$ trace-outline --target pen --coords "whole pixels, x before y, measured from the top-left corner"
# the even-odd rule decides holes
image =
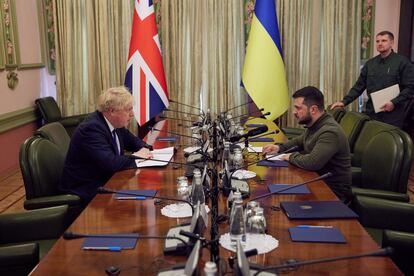
[[[115,198],[118,200],[144,200],[147,198],[144,196],[121,196],[119,197]]]
[[[118,246],[111,246],[107,247],[83,247],[84,250],[104,250],[114,252],[120,252],[122,248]]]
[[[327,226],[311,225],[300,225],[296,227],[299,228],[333,228],[333,226]]]

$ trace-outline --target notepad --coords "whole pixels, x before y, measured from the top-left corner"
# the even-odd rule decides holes
[[[300,226],[298,227],[288,228],[292,241],[299,242],[309,242],[330,243],[346,243],[346,239],[338,228],[330,227],[310,226],[306,226],[302,227]]]
[[[175,136],[159,136],[161,137],[157,137],[156,140],[159,141],[171,141],[173,142],[177,140],[178,138]]]
[[[359,216],[354,212],[350,208],[340,201],[293,201],[291,202],[281,202],[280,207],[284,210],[286,214],[289,219],[329,219],[352,218],[356,218]]]
[[[114,194],[114,198],[117,199],[122,199],[126,198],[131,199],[135,199],[132,197],[137,196],[152,197],[156,195],[157,191],[158,190],[121,190]],[[123,193],[127,193],[128,194],[123,194]]]
[[[302,186],[295,187],[285,191],[280,192],[280,194],[309,194],[311,193],[307,186],[306,185],[302,185]],[[290,186],[294,186],[295,185],[283,184],[272,184],[268,185],[268,188],[271,193],[273,193],[286,188]]]
[[[108,234],[107,237],[104,235],[99,236],[101,237],[89,237],[85,239],[82,245],[82,249],[86,250],[91,249],[96,249],[101,248],[105,250],[104,248],[111,248],[130,249],[134,249],[136,245],[138,238],[137,239],[137,234],[132,233],[130,234]],[[113,237],[117,235],[121,235],[126,236],[131,235],[131,238],[123,237]]]
[[[251,142],[274,142],[273,138],[267,137],[258,137],[256,138],[249,138],[248,140]]]
[[[289,162],[282,160],[262,160],[257,163],[257,166],[276,167],[288,167],[289,163]]]

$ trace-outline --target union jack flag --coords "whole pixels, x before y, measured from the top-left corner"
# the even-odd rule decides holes
[[[161,51],[155,17],[153,2],[152,0],[136,0],[133,21],[127,68],[125,80],[125,86],[129,88],[135,98],[134,111],[135,117],[139,125],[144,124],[164,110],[169,105],[168,94],[163,65]]]

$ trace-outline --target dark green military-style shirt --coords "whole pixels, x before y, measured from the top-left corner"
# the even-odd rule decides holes
[[[407,102],[414,94],[414,66],[407,58],[392,51],[390,55],[385,58],[383,58],[379,55],[366,62],[357,81],[346,96],[345,96],[342,101],[346,106],[353,101],[363,93],[366,88],[369,98],[366,104],[366,108],[365,113],[373,119],[379,120],[388,123],[401,127],[404,119],[403,116],[404,107]],[[371,93],[399,83],[400,90],[400,94],[395,98],[392,101],[396,108],[391,112],[380,112],[376,114],[375,113],[370,95]]]
[[[352,180],[351,173],[351,160],[349,144],[347,139],[340,125],[334,119],[331,115],[324,113],[311,127],[307,128],[303,134],[287,142],[280,146],[280,152],[284,151],[294,146],[299,146],[299,151],[291,154],[289,160],[290,163],[304,169],[314,171],[321,175],[330,172],[334,175],[324,180],[337,196],[343,201],[349,200],[351,196],[351,184]]]

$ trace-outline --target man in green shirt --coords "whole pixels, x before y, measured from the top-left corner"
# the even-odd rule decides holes
[[[288,161],[292,164],[306,170],[316,171],[320,175],[330,172],[334,175],[326,179],[327,184],[342,201],[347,202],[351,199],[351,161],[349,145],[348,141],[342,129],[332,116],[324,112],[324,97],[321,91],[314,87],[308,86],[297,91],[293,94],[294,104],[294,115],[299,123],[305,125],[306,129],[303,134],[281,145],[275,145],[271,144],[263,147],[263,153],[268,154],[275,154],[284,151],[293,147],[297,146],[299,151],[282,155],[282,159]]]
[[[388,31],[382,31],[376,35],[376,44],[377,50],[380,54],[373,58],[367,61],[363,68],[357,81],[346,96],[340,101],[332,104],[331,109],[338,107],[343,107],[354,101],[357,98],[367,89],[368,99],[366,104],[365,113],[373,119],[394,125],[401,128],[404,122],[404,110],[409,101],[414,95],[414,66],[406,57],[398,54],[393,51],[394,35]],[[382,106],[382,112],[375,113],[370,94],[398,83],[400,90],[400,94],[389,102]]]

